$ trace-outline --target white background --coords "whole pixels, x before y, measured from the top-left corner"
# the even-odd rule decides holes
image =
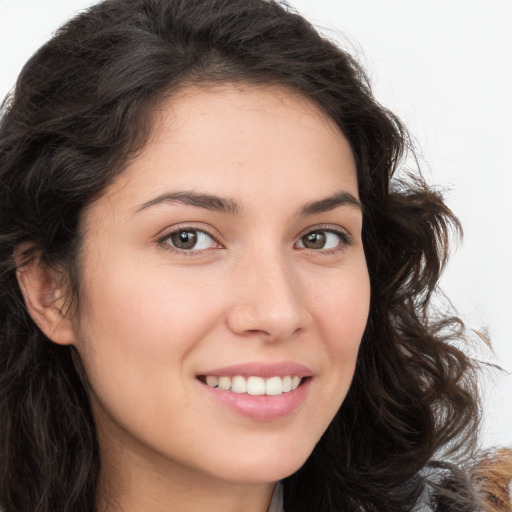
[[[479,357],[499,364],[510,373],[492,374],[486,380],[484,445],[512,444],[512,349],[510,320],[512,313],[512,0],[291,0],[291,4],[332,38],[336,38],[362,62],[371,76],[377,99],[401,117],[417,141],[423,171],[432,182],[447,189],[446,200],[461,220],[465,231],[464,243],[454,254],[442,280],[442,287],[468,325],[489,335],[496,354],[478,350]],[[0,0],[0,96],[4,97],[14,83],[23,64],[60,24],[77,11],[95,2],[88,0]]]

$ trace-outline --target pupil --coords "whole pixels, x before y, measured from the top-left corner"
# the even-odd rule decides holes
[[[313,249],[320,249],[324,247],[326,240],[325,234],[318,232],[314,232],[304,236],[302,240],[305,247]]]
[[[171,236],[172,241],[175,247],[182,249],[192,249],[195,245],[197,241],[197,236],[194,232],[190,231],[183,231],[176,233]]]

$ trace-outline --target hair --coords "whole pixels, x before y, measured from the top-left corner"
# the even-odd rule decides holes
[[[94,422],[77,350],[50,342],[28,314],[16,277],[15,251],[29,241],[21,266],[35,257],[70,281],[74,302],[79,299],[79,271],[76,264],[81,245],[80,214],[147,143],[155,110],[162,99],[187,86],[232,83],[285,86],[312,100],[335,121],[350,143],[356,161],[360,198],[364,207],[363,240],[371,281],[370,315],[362,341],[353,382],[344,403],[303,467],[284,481],[285,509],[293,512],[410,510],[423,501],[438,511],[468,511],[492,506],[496,499],[488,484],[480,493],[485,477],[469,468],[475,453],[479,414],[474,362],[461,350],[467,337],[461,320],[448,314],[435,314],[431,305],[448,253],[449,237],[461,228],[438,192],[429,188],[419,173],[402,180],[393,177],[410,149],[408,134],[396,116],[377,104],[364,71],[350,55],[322,36],[287,4],[262,0],[107,0],[88,9],[64,25],[26,64],[11,95],[3,104],[0,131],[0,427],[0,507],[5,512],[94,511],[100,456]]]

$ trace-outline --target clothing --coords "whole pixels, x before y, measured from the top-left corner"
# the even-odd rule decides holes
[[[283,489],[281,483],[277,483],[275,487],[272,499],[269,507],[268,512],[284,512],[283,505]]]

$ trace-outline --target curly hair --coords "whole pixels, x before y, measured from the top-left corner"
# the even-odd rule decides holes
[[[437,192],[429,188],[419,174],[403,180],[392,179],[410,148],[407,132],[397,117],[376,102],[364,71],[351,56],[326,39],[286,4],[261,0],[105,0],[70,20],[27,62],[10,97],[3,104],[0,131],[0,417],[0,506],[4,512],[93,511],[101,458],[83,370],[75,348],[55,345],[38,329],[28,313],[17,282],[14,252],[27,241],[33,249],[25,253],[21,266],[37,255],[43,263],[68,277],[77,301],[79,292],[76,264],[81,242],[80,218],[84,208],[94,200],[149,140],[153,108],[165,97],[188,85],[237,82],[286,86],[315,101],[337,124],[350,143],[357,166],[359,192],[364,209],[363,240],[371,281],[371,307],[351,388],[341,408],[303,467],[284,481],[285,509],[295,512],[411,510],[424,499],[433,510],[468,511],[485,507],[469,470],[480,415],[474,364],[458,346],[465,343],[465,329],[459,318],[433,313],[431,302],[448,255],[450,233],[460,231],[460,225]]]

